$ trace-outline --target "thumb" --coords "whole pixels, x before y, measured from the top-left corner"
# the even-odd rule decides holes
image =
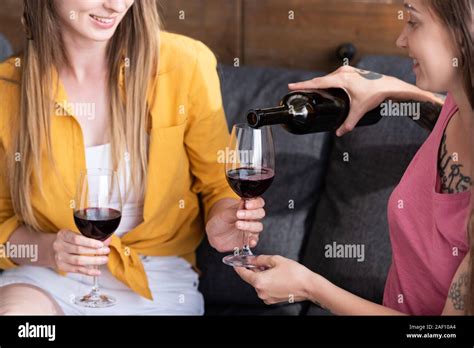
[[[234,267],[235,272],[241,277],[244,281],[253,286],[254,282],[255,282],[257,275],[254,271],[246,269],[245,267]]]
[[[260,255],[250,259],[253,261],[251,261],[252,265],[259,267],[262,267],[266,269],[275,267],[276,265],[275,256],[264,255]]]

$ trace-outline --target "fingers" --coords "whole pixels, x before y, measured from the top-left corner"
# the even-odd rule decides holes
[[[105,247],[97,249],[93,248],[89,248],[77,245],[64,242],[62,245],[62,251],[66,252],[70,254],[83,255],[105,255],[109,254],[110,250],[110,248],[103,246]]]
[[[296,83],[292,83],[288,85],[290,90],[301,90],[322,89],[340,87],[341,85],[341,80],[335,75],[331,74],[323,77],[319,77],[306,81]]]
[[[245,207],[241,206],[239,210],[237,211],[236,216],[238,219],[253,220],[262,220],[265,216],[265,211],[263,208],[265,205],[265,200],[261,197],[245,201]]]
[[[89,238],[83,236],[68,230],[62,230],[58,232],[58,237],[64,241],[68,243],[86,247],[91,248],[97,249],[103,247],[104,243],[100,241]]]
[[[86,256],[74,255],[63,252],[55,254],[57,268],[61,271],[75,273],[79,273],[91,276],[96,276],[101,274],[100,270],[94,268],[89,267],[91,266],[97,266],[105,264],[109,261],[107,256]]]
[[[88,256],[76,255],[65,253],[60,253],[59,256],[61,261],[68,264],[72,266],[99,266],[107,263],[108,261],[108,257],[106,256]]]
[[[245,209],[249,210],[262,208],[265,206],[265,202],[263,198],[261,197],[256,197],[258,198],[246,200],[245,203]]]
[[[100,270],[99,270],[95,268],[88,268],[84,266],[77,266],[71,265],[61,262],[57,262],[58,269],[61,271],[69,273],[78,273],[90,276],[98,276],[101,274]]]
[[[249,244],[251,248],[253,248],[257,246],[259,240],[258,235],[253,235],[250,237]]]
[[[251,270],[249,270],[244,267],[234,267],[234,269],[236,272],[244,281],[253,286],[255,282],[257,277],[257,273]]]
[[[364,114],[360,112],[356,109],[355,108],[351,108],[351,109],[348,116],[344,122],[336,131],[336,136],[340,137],[350,132],[355,128],[357,124],[364,115]]]
[[[106,246],[102,242],[82,236],[69,230],[62,230],[58,232],[56,239],[53,244],[53,248],[55,253],[55,260],[57,268],[61,271],[67,272],[80,273],[87,275],[99,275],[100,271],[91,267],[105,264],[109,261],[107,256],[110,252],[110,248]]]
[[[271,255],[261,255],[250,259],[252,264],[258,268],[250,270],[243,267],[234,267],[234,269],[239,276],[245,281],[251,285],[255,287],[257,281],[259,276],[267,269],[275,267],[278,261],[281,256],[275,255],[269,256]]]
[[[237,228],[242,231],[245,231],[253,233],[259,233],[263,231],[263,225],[261,222],[257,221],[242,221],[240,220],[236,222],[236,228]]]
[[[241,210],[237,211],[237,218],[241,219],[250,220],[260,220],[264,218],[265,216],[265,211],[262,207],[258,209],[252,210]]]
[[[239,220],[237,221],[235,226],[240,230],[245,231],[252,233],[259,233],[263,231],[263,224],[259,221],[265,217],[265,210],[262,208],[265,206],[265,202],[262,197],[258,197],[258,198],[245,201],[245,209],[239,210],[237,211],[236,215]],[[251,239],[251,246],[254,246],[258,240],[258,236]]]

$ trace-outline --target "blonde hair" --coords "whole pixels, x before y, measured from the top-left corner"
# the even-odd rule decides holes
[[[25,27],[26,37],[22,63],[21,93],[19,117],[13,132],[13,150],[20,154],[20,161],[16,161],[14,156],[9,156],[9,181],[13,208],[18,218],[26,225],[37,230],[41,229],[32,207],[30,197],[33,185],[37,184],[42,195],[41,156],[45,150],[49,160],[56,169],[52,152],[50,124],[53,107],[53,98],[48,87],[59,81],[52,81],[53,70],[62,64],[69,64],[63,44],[53,0],[24,0],[24,13],[22,21]],[[151,77],[158,72],[159,33],[161,26],[157,0],[136,0],[119,25],[107,48],[108,70],[108,94],[110,98],[110,134],[112,149],[112,161],[114,169],[118,168],[126,154],[130,162],[131,174],[131,186],[140,193],[145,192],[148,156],[147,149],[147,130],[149,126],[149,110],[147,104],[148,85]],[[119,75],[123,67],[125,96],[119,85]]]

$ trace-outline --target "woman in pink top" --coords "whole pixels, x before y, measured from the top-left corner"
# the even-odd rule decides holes
[[[416,75],[416,87],[391,77],[344,66],[329,76],[291,85],[290,89],[308,89],[338,87],[346,88],[351,97],[351,113],[337,132],[338,137],[351,131],[364,114],[386,99],[413,100],[442,106],[441,114],[425,111],[422,124],[432,132],[414,157],[388,202],[388,220],[393,254],[384,294],[383,305],[373,303],[341,289],[324,278],[294,261],[278,256],[261,256],[254,260],[260,271],[235,268],[239,275],[256,288],[259,297],[269,304],[288,301],[290,297],[296,301],[311,300],[335,314],[348,315],[387,315],[406,314],[415,315],[474,314],[474,278],[473,274],[474,216],[471,206],[471,179],[474,167],[473,139],[474,75],[473,22],[474,0],[407,0],[405,4],[408,20],[397,42],[414,60],[413,68]],[[449,91],[444,104],[434,95],[425,91],[440,92]]]

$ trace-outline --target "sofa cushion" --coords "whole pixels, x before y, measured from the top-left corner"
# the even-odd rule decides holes
[[[314,225],[304,252],[303,263],[335,284],[351,292],[374,302],[381,303],[386,277],[391,260],[391,250],[386,213],[388,198],[414,155],[429,133],[424,130],[408,117],[385,117],[377,125],[359,128],[340,138],[336,138],[330,156],[330,162],[321,199],[316,211]],[[403,58],[370,56],[362,60],[358,67],[398,77],[410,82],[415,80],[410,70],[411,61]],[[352,245],[363,253],[364,258],[349,258],[361,254],[356,253],[352,255],[347,253],[341,258],[334,252],[347,245]],[[307,314],[312,315],[321,314],[321,308],[311,304]]]
[[[311,226],[329,150],[328,143],[328,134],[318,134],[302,136],[291,135],[279,127],[273,127],[276,156],[276,175],[273,184],[264,195],[267,215],[263,221],[264,229],[258,246],[254,251],[258,254],[278,254],[298,260],[304,236]],[[247,67],[236,68],[224,65],[219,67],[225,111],[230,129],[233,124],[245,122],[246,111],[251,108],[273,106],[278,104],[280,98],[288,92],[287,83],[305,80],[322,74],[317,72]],[[275,312],[282,314],[299,314],[302,307],[298,304],[279,306],[276,310],[265,305],[256,295],[255,290],[238,277],[232,268],[223,264],[221,260],[226,254],[219,253],[209,246],[208,241],[204,240],[198,251],[198,266],[202,272],[200,289],[204,295],[208,314],[242,314],[241,308],[248,308],[248,312],[261,313],[268,309],[268,313]],[[250,308],[256,305],[260,308]]]

